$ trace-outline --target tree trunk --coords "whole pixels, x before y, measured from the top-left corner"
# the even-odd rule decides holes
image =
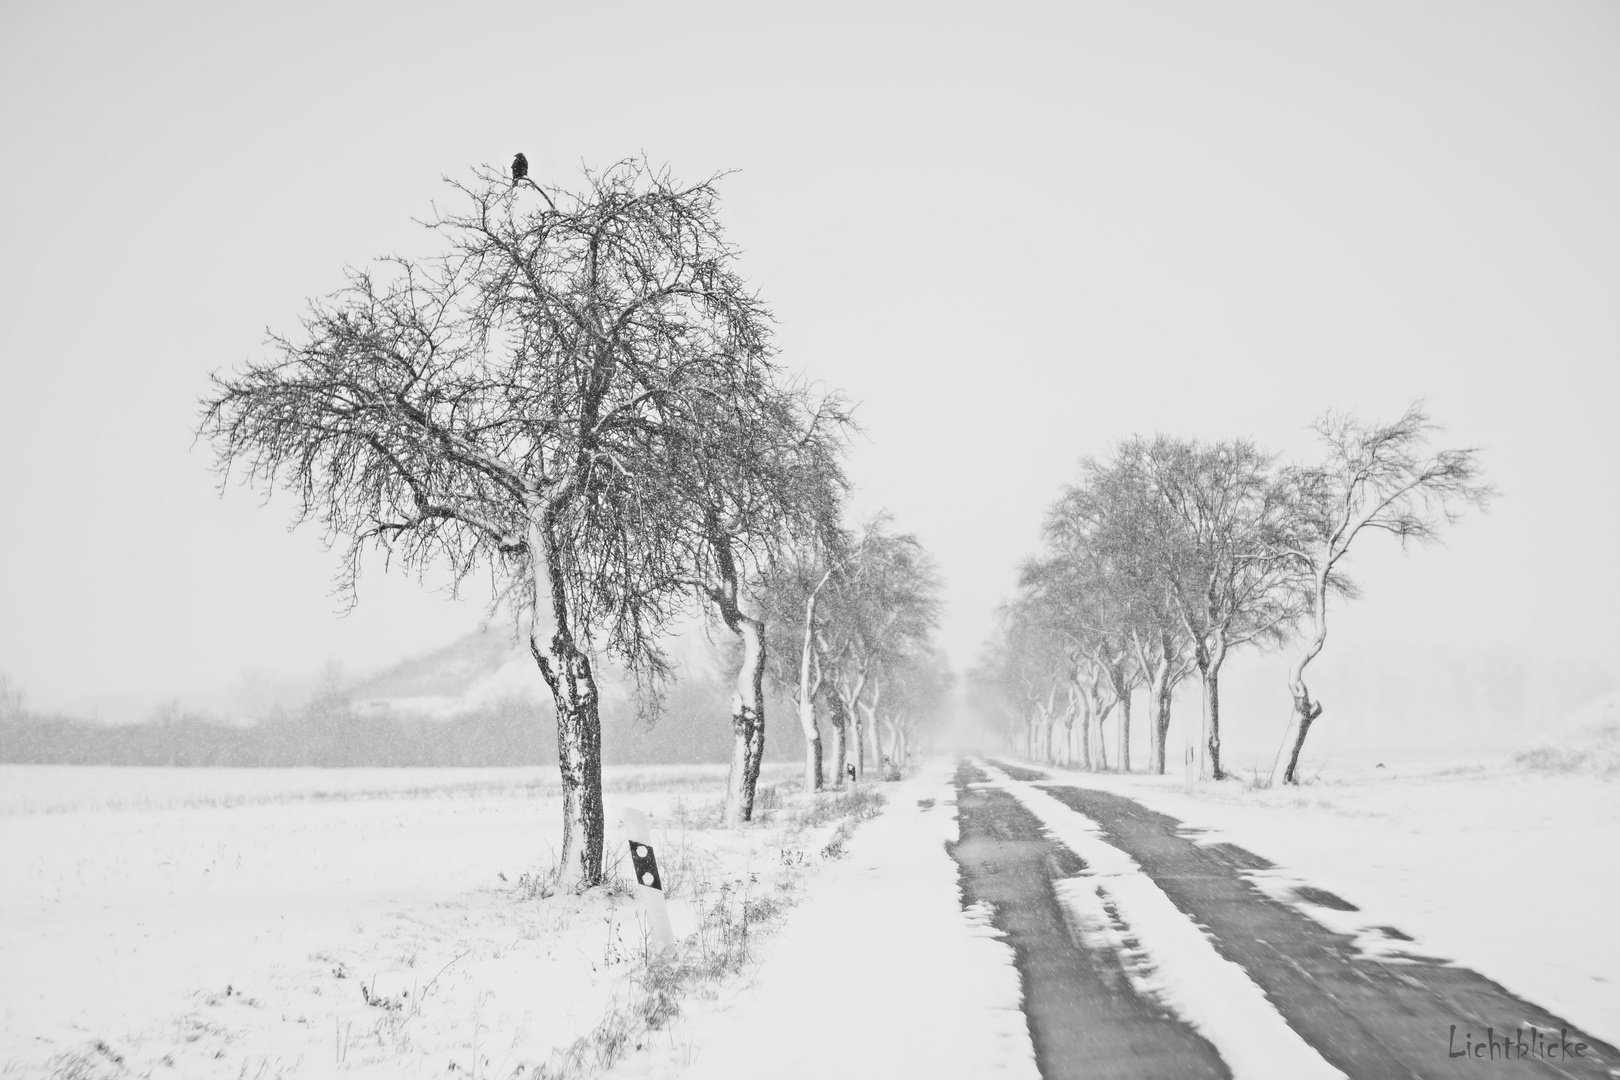
[[[732,720],[734,743],[732,766],[728,782],[725,822],[728,826],[735,826],[751,819],[764,745],[764,712],[763,679],[765,660],[764,622],[733,609],[729,621],[742,640],[743,655],[733,702]]]
[[[1309,729],[1322,710],[1321,702],[1313,702],[1304,677],[1305,668],[1320,652],[1325,644],[1326,630],[1325,622],[1329,563],[1317,575],[1314,599],[1315,603],[1314,633],[1307,647],[1297,658],[1290,671],[1289,687],[1293,705],[1292,724],[1297,725],[1297,734],[1284,777],[1284,783],[1298,784],[1297,769],[1299,757]]]
[[[1155,707],[1154,727],[1155,739],[1154,751],[1155,759],[1154,766],[1157,774],[1164,775],[1166,771],[1166,748],[1168,729],[1171,719],[1171,705],[1173,690],[1170,679],[1170,664],[1166,661],[1156,674],[1153,690],[1153,700]]]
[[[1076,696],[1072,684],[1068,690],[1067,699],[1062,716],[1063,728],[1061,762],[1064,766],[1072,768],[1075,763],[1074,743],[1075,733]]]
[[[861,712],[858,699],[848,711],[850,729],[848,733],[848,739],[854,760],[855,778],[864,781],[866,764],[865,745]]]
[[[1308,693],[1294,698],[1294,720],[1297,725],[1297,734],[1284,777],[1284,783],[1298,784],[1297,769],[1299,757],[1309,729],[1313,722],[1323,712],[1320,703],[1310,701]]]
[[[1222,655],[1207,656],[1201,669],[1202,685],[1208,736],[1207,745],[1212,779],[1223,780],[1225,776],[1220,757],[1219,696],[1219,675],[1225,651],[1221,650]]]
[[[1120,712],[1119,768],[1121,772],[1131,772],[1130,747],[1132,704],[1132,692],[1127,688],[1119,696]]]
[[[559,866],[565,872],[578,847],[580,883],[587,888],[602,881],[605,822],[601,774],[601,732],[598,691],[589,657],[578,648],[569,623],[565,584],[558,570],[555,535],[542,508],[537,508],[529,527],[533,616],[529,640],[531,652],[553,697],[557,719],[559,768],[564,798],[564,824]]]
[[[827,694],[831,724],[833,731],[832,759],[833,773],[833,787],[842,788],[846,782],[847,737],[847,717],[841,695],[836,690]]]
[[[1106,753],[1105,722],[1107,717],[1114,707],[1112,703],[1106,707],[1099,710],[1096,723],[1097,753],[1098,769],[1105,772],[1110,770]]]
[[[549,650],[542,650],[531,635],[530,648],[552,692],[557,718],[557,743],[564,802],[564,829],[559,865],[566,867],[575,851],[577,833],[581,841],[578,848],[581,884],[588,887],[601,883],[605,821],[601,777],[601,733],[597,689],[589,661],[562,632],[554,636]]]
[[[866,714],[865,721],[872,759],[881,779],[886,775],[885,763],[882,751],[877,711],[882,690],[883,684],[880,680],[875,686],[871,702],[863,707]]]
[[[845,740],[847,748],[846,754],[855,758],[852,763],[854,767],[856,779],[864,779],[865,771],[865,741],[862,736],[861,710],[860,706],[868,677],[868,671],[863,666],[852,690],[846,695],[843,704],[843,711],[846,727]]]
[[[832,571],[828,570],[807,599],[801,657],[799,687],[799,716],[805,739],[805,792],[820,792],[824,789],[822,741],[815,713],[815,701],[822,679],[821,670],[815,654],[815,619],[820,590],[830,578]]]
[[[1092,703],[1089,694],[1082,693],[1078,699],[1081,710],[1081,728],[1080,732],[1081,766],[1087,771],[1092,771],[1093,765],[1091,746],[1091,739]]]
[[[798,705],[800,722],[804,733],[806,748],[805,773],[805,791],[818,792],[824,789],[823,766],[823,745],[815,713],[814,696],[813,692],[802,695]]]

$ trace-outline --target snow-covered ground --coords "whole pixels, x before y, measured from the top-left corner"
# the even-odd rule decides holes
[[[229,807],[303,801],[393,798],[414,795],[438,797],[558,794],[560,783],[556,766],[493,768],[253,768],[82,766],[0,764],[0,816],[15,814]],[[604,767],[604,787],[610,791],[674,791],[709,788],[724,781],[726,765],[647,765]],[[766,764],[766,779],[798,774],[798,766]]]
[[[116,798],[98,789],[105,771],[55,768],[51,811],[0,815],[0,1076],[198,1076],[444,1075],[511,1076],[520,1064],[529,1072],[599,1022],[643,954],[638,906],[625,889],[525,898],[522,874],[545,870],[560,833],[560,801],[521,777],[468,790],[469,777],[447,770],[436,793],[429,776],[405,777],[391,794],[367,778],[329,769],[300,789],[290,774],[255,789],[251,772],[233,770],[250,805],[208,804],[219,793],[203,771],[166,788],[180,770],[124,770]],[[650,813],[677,936],[691,932],[719,889],[768,891],[783,873],[816,855],[783,847],[790,834],[767,823],[740,832],[701,827],[724,770],[618,770],[610,779],[609,818],[628,805]],[[618,828],[609,824],[610,853],[624,848]],[[130,803],[145,810],[83,808]],[[143,775],[155,788],[135,793]]]
[[[1342,912],[1291,901],[1336,930],[1348,932],[1393,925],[1416,940],[1398,943],[1403,950],[1463,964],[1611,1042],[1620,1040],[1620,921],[1615,918],[1615,897],[1620,895],[1620,782],[1596,774],[1541,774],[1510,765],[1416,768],[1394,765],[1347,772],[1295,789],[1252,790],[1240,782],[1198,783],[1189,795],[1178,777],[1116,776],[1049,770],[1055,779],[1123,794],[1200,830],[1200,843],[1232,842],[1278,864],[1275,870],[1255,874],[1256,883],[1278,897],[1289,897],[1296,882],[1331,891],[1361,910]],[[1388,938],[1368,932],[1369,947]]]
[[[953,762],[941,759],[926,763],[915,780],[881,785],[888,804],[882,817],[861,827],[849,844],[847,858],[831,864],[809,882],[807,896],[783,930],[764,946],[756,973],[707,1004],[691,1003],[680,1020],[650,1046],[617,1067],[609,1076],[728,1080],[767,1074],[775,1080],[834,1076],[846,1080],[890,1080],[913,1077],[931,1080],[1038,1080],[1012,950],[989,924],[988,912],[962,909],[957,865],[944,846],[958,839]]]

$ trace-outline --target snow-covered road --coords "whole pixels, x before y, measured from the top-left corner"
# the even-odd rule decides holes
[[[1026,867],[1018,888],[996,911],[994,923],[1009,930],[1025,984],[1034,1043],[1044,1075],[1211,1075],[1202,1045],[1214,1048],[1221,1074],[1244,1078],[1471,1076],[1484,1064],[1512,1076],[1609,1077],[1620,1056],[1613,1046],[1462,966],[1403,951],[1399,927],[1382,927],[1386,948],[1369,949],[1362,938],[1315,916],[1319,910],[1355,911],[1353,904],[1299,881],[1285,898],[1255,880],[1272,869],[1266,861],[1231,844],[1198,843],[1174,819],[1150,811],[1130,799],[1017,766],[984,764],[961,771],[964,842],[977,835],[980,845],[962,862],[969,896],[1019,872],[1008,864],[1010,850],[1024,849]],[[1108,1041],[1106,1029],[1121,1026],[1119,998],[1134,996],[1168,1014],[1133,1021],[1161,1046],[1183,1043],[1168,1062],[1130,1061],[1136,1047]],[[1061,905],[1076,949],[1053,933],[1030,933],[1030,920],[1017,909],[1043,903]],[[1099,981],[1110,985],[1104,1008],[1084,988]],[[1064,996],[1065,1009],[1042,1008],[1042,996]],[[1053,972],[1055,952],[1068,970]],[[1030,865],[1045,867],[1045,877],[1027,872]]]

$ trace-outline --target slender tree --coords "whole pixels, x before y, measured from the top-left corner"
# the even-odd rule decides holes
[[[1344,572],[1344,562],[1358,537],[1379,532],[1391,535],[1403,544],[1436,542],[1444,525],[1453,524],[1468,505],[1483,509],[1494,491],[1482,479],[1476,448],[1429,450],[1429,437],[1436,431],[1421,403],[1415,403],[1391,423],[1363,423],[1348,415],[1327,413],[1313,425],[1328,453],[1320,464],[1290,469],[1285,476],[1294,525],[1289,553],[1309,582],[1308,600],[1311,632],[1289,670],[1288,682],[1293,708],[1284,743],[1291,731],[1295,737],[1284,775],[1286,783],[1297,783],[1298,760],[1308,732],[1322,712],[1321,702],[1313,699],[1305,678],[1306,667],[1321,653],[1327,637],[1329,600],[1335,595],[1353,598],[1356,589]]]
[[[817,644],[824,616],[823,600],[837,564],[836,556],[830,560],[819,546],[800,547],[775,560],[766,572],[759,592],[767,623],[767,671],[777,684],[787,688],[794,702],[805,744],[805,791],[818,792],[824,789],[823,744],[816,708],[822,697],[824,678]]]

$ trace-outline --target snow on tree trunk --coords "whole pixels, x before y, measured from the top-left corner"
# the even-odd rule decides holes
[[[559,865],[566,867],[573,855],[577,836],[581,841],[578,852],[582,883],[588,886],[601,882],[605,822],[601,778],[601,729],[598,708],[598,692],[588,659],[560,634],[554,637],[550,650],[543,650],[531,638],[531,648],[553,694],[557,717],[559,765],[564,799],[564,833]]]
[[[798,708],[801,727],[804,733],[806,754],[805,765],[805,790],[809,792],[821,791],[824,787],[823,768],[823,744],[816,717],[813,694],[805,693],[800,699]]]
[[[1225,778],[1220,756],[1219,673],[1224,660],[1224,647],[1213,651],[1200,651],[1198,658],[1203,693],[1204,715],[1207,733],[1207,749],[1210,776],[1218,781]]]
[[[1107,717],[1114,707],[1112,703],[1098,711],[1095,728],[1097,743],[1097,768],[1101,771],[1109,771],[1106,749],[1105,724]]]
[[[577,845],[582,885],[593,886],[602,880],[605,824],[601,774],[601,733],[598,690],[589,658],[579,649],[570,627],[564,587],[556,568],[555,538],[541,511],[536,513],[529,530],[533,621],[529,638],[530,650],[553,696],[557,718],[559,767],[564,799],[564,834],[558,865],[566,869]]]
[[[833,737],[831,758],[833,770],[833,787],[841,787],[845,786],[847,758],[847,718],[841,696],[837,691],[827,694]]]
[[[866,766],[866,741],[864,737],[864,724],[859,699],[852,701],[848,711],[850,719],[849,741],[854,760],[856,778],[864,781]]]
[[[801,649],[799,680],[799,717],[805,740],[805,792],[818,792],[824,789],[822,742],[815,711],[815,701],[821,679],[820,670],[816,663],[815,648],[815,619],[821,585],[825,584],[830,574],[830,570],[808,599],[806,606],[804,634]]]
[[[1323,713],[1321,704],[1312,700],[1304,676],[1305,668],[1324,648],[1326,633],[1326,609],[1330,563],[1317,572],[1313,598],[1314,606],[1313,634],[1306,647],[1296,659],[1289,672],[1289,687],[1293,705],[1293,711],[1290,723],[1296,730],[1294,743],[1283,779],[1285,783],[1297,784],[1297,767],[1301,751],[1311,725]]]
[[[883,684],[879,681],[875,686],[870,702],[860,706],[864,710],[866,733],[873,763],[881,777],[884,772],[884,766],[877,711]]]
[[[734,741],[732,764],[728,779],[725,823],[732,827],[750,820],[764,746],[764,710],[763,679],[765,660],[764,624],[758,619],[736,612],[732,620],[743,645],[743,654],[733,701],[732,722]]]
[[[875,703],[867,707],[867,722],[871,756],[874,766],[881,776],[886,774],[886,767],[885,754],[883,753],[880,726]]]
[[[1152,701],[1156,710],[1153,721],[1154,739],[1154,769],[1157,774],[1164,775],[1166,771],[1166,746],[1171,714],[1172,688],[1170,681],[1170,664],[1164,661],[1156,671],[1152,688]]]
[[[1130,747],[1132,704],[1132,692],[1127,688],[1120,694],[1119,749],[1119,767],[1121,772],[1131,772]]]
[[[1093,762],[1091,748],[1091,737],[1092,705],[1089,695],[1082,695],[1079,699],[1081,711],[1081,720],[1079,741],[1081,752],[1081,766],[1087,771],[1093,771]]]

